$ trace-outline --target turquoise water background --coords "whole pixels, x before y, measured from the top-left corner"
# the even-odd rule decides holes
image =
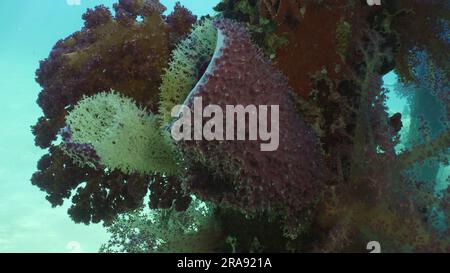
[[[106,241],[108,237],[104,228],[100,225],[87,226],[73,223],[66,212],[69,205],[67,201],[63,207],[51,208],[50,203],[46,201],[44,193],[30,184],[30,178],[36,168],[36,162],[44,152],[35,147],[30,128],[41,114],[41,110],[35,102],[41,87],[33,80],[40,60],[46,58],[55,42],[81,28],[83,23],[81,16],[87,8],[102,4],[111,7],[115,0],[81,0],[79,5],[68,5],[78,0],[0,0],[0,158],[0,252],[96,252],[101,244]],[[204,15],[212,12],[212,8],[218,1],[186,0],[180,2],[198,15]],[[161,0],[171,10],[176,0]]]
[[[92,225],[88,226],[73,223],[66,212],[69,205],[67,201],[63,207],[52,208],[38,188],[31,185],[30,178],[36,168],[36,163],[44,152],[36,147],[30,129],[42,112],[35,102],[40,88],[34,80],[34,74],[39,65],[39,61],[47,56],[56,41],[67,36],[82,27],[81,15],[87,8],[102,4],[111,7],[115,0],[81,0],[80,5],[68,5],[80,0],[0,0],[0,78],[0,248],[0,252],[96,252],[102,243],[107,242],[108,236],[102,225]],[[219,0],[186,0],[181,2],[199,16],[212,13],[212,8]],[[392,95],[388,105],[392,112],[400,112],[404,109],[405,101]],[[389,87],[396,83],[395,74],[391,73],[385,77],[385,83]],[[161,0],[171,10],[176,0]]]

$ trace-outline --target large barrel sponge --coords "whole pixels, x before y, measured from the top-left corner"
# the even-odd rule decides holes
[[[253,45],[249,34],[244,26],[228,19],[221,19],[213,23],[218,30],[217,39],[217,48],[206,72],[188,96],[185,103],[192,111],[194,99],[201,97],[204,105],[215,104],[225,110],[227,105],[279,105],[279,148],[272,152],[263,152],[260,148],[261,141],[208,141],[204,140],[180,141],[178,144],[183,152],[192,175],[188,177],[186,184],[188,188],[202,198],[229,205],[245,211],[254,212],[270,209],[283,209],[289,216],[305,208],[319,197],[324,181],[322,155],[319,142],[312,130],[301,119],[290,96],[290,90],[287,79],[275,69],[257,47]]]
[[[84,97],[69,113],[66,119],[67,126],[70,130],[70,143],[65,143],[66,152],[76,160],[80,158],[74,154],[73,143],[79,143],[78,147],[90,146],[96,153],[89,158],[98,158],[101,162],[84,162],[88,165],[94,166],[98,163],[113,170],[117,169],[127,174],[139,173],[144,174],[155,172],[173,174],[178,171],[176,155],[171,144],[160,131],[157,117],[149,113],[143,108],[138,107],[134,100],[114,92],[109,93],[103,92],[90,97]]]

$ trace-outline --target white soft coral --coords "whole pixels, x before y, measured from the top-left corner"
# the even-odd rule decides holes
[[[174,174],[179,170],[176,159],[176,154],[168,139],[162,133],[158,124],[158,118],[154,115],[150,114],[143,108],[138,107],[132,99],[113,92],[107,93],[103,92],[91,97],[84,97],[67,116],[66,121],[71,130],[73,143],[89,144],[93,147],[100,158],[101,164],[111,169],[117,169],[127,174],[138,173],[145,174],[155,172]]]

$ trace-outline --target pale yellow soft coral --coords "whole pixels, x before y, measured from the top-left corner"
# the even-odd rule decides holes
[[[212,57],[216,48],[217,36],[217,31],[213,24],[213,20],[207,19],[194,26],[190,35],[178,45],[178,46],[172,53],[172,59],[169,67],[162,77],[162,84],[160,88],[161,93],[160,106],[160,111],[161,119],[164,124],[170,122],[171,118],[171,111],[174,106],[182,104],[189,93],[199,78],[199,64],[203,61],[209,61]]]
[[[146,174],[154,172],[173,174],[178,172],[177,156],[167,136],[161,132],[157,116],[148,113],[145,108],[138,107],[134,100],[114,92],[103,92],[90,97],[84,97],[67,116],[66,122],[72,132],[72,141],[81,144],[89,144],[93,147],[100,158],[101,164],[112,170],[116,169],[128,174],[137,173]]]

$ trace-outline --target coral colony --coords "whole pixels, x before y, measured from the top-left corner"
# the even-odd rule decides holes
[[[450,252],[450,187],[440,171],[448,166],[450,141],[449,34],[450,5],[448,1],[406,0],[377,1],[351,0],[223,0],[216,6],[217,16],[198,18],[180,4],[167,17],[159,0],[119,0],[113,7],[114,13],[104,6],[88,9],[84,15],[84,28],[56,43],[36,73],[37,82],[43,87],[37,101],[44,114],[32,128],[36,145],[48,151],[39,161],[31,182],[46,193],[48,201],[55,207],[71,201],[68,213],[76,223],[104,223],[112,237],[99,249],[104,252],[366,252],[370,249],[386,252]],[[409,99],[408,111],[392,114],[385,104],[390,91],[383,88],[383,76],[392,71],[400,77],[394,92]]]

